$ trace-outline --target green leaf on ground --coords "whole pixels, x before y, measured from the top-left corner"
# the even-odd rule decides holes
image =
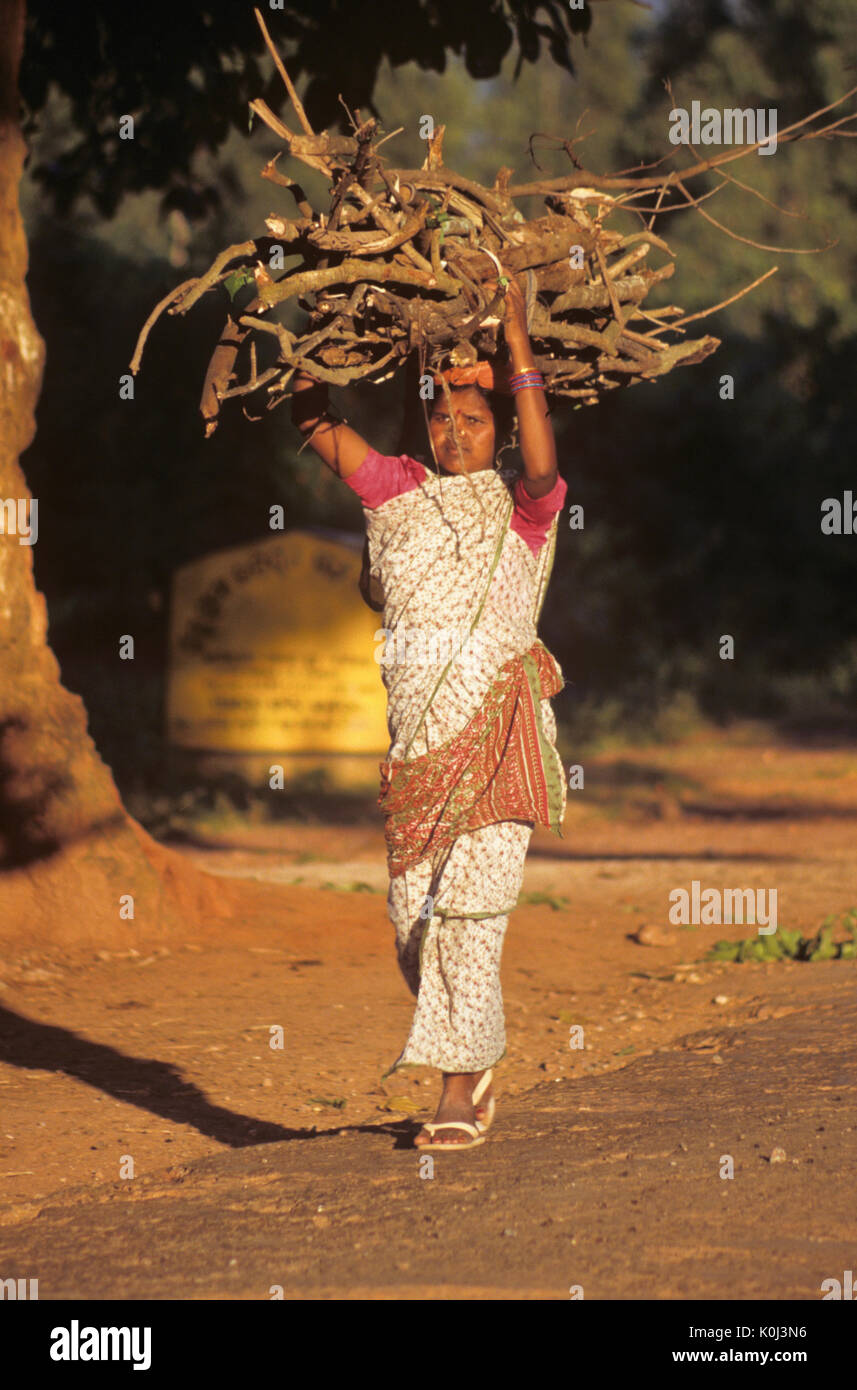
[[[519,895],[518,905],[549,905],[554,911],[569,910],[571,906],[570,900],[564,896],[554,895],[542,892],[532,892]]]
[[[787,959],[804,962],[857,958],[857,922],[853,908],[839,915],[839,930],[848,932],[852,939],[834,939],[838,919],[832,914],[825,917],[814,937],[803,937],[799,930],[780,927],[775,931],[733,941],[725,939],[716,942],[706,956],[706,960],[743,962],[749,960],[761,962]]]
[[[362,881],[350,883],[338,883],[327,881],[320,885],[323,889],[342,892],[363,892],[374,893],[378,891],[369,884]]]

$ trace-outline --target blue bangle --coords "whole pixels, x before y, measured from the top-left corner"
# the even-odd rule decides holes
[[[544,377],[539,371],[531,371],[530,372],[520,373],[511,377],[509,383],[512,394],[517,394],[519,391],[530,388],[539,389],[544,389]]]

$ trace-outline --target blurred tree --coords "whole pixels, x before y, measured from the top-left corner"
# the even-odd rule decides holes
[[[762,196],[728,182],[699,209],[670,213],[655,224],[677,253],[678,272],[660,298],[696,310],[720,301],[776,263],[781,269],[764,287],[708,321],[709,332],[728,333],[721,349],[702,366],[576,414],[570,434],[571,457],[581,459],[572,499],[586,504],[586,532],[566,536],[546,612],[546,635],[562,653],[577,690],[579,733],[613,722],[648,726],[678,693],[689,694],[708,715],[781,718],[784,727],[835,726],[853,732],[857,690],[857,643],[852,606],[857,552],[852,537],[821,534],[820,503],[852,487],[857,398],[852,385],[857,359],[857,195],[852,148],[846,138],[782,144],[773,156],[751,156],[726,170]],[[617,130],[608,167],[630,166],[665,152],[671,102],[663,84],[669,79],[676,105],[775,107],[780,128],[842,96],[856,82],[857,37],[852,0],[670,0],[637,39],[637,83],[625,90],[625,118]],[[821,254],[780,255],[751,244],[810,248],[836,242]],[[719,634],[736,635],[736,661],[719,660]],[[735,240],[705,220],[704,212],[739,235]],[[733,378],[732,398],[721,393],[724,374]]]
[[[194,186],[189,175],[194,155],[202,147],[217,151],[232,129],[247,130],[249,100],[260,95],[278,112],[285,98],[281,80],[272,70],[252,6],[213,1],[181,6],[162,0],[117,10],[102,0],[77,0],[73,7],[48,0],[30,0],[21,94],[29,110],[26,136],[53,83],[71,99],[72,125],[68,149],[32,171],[62,214],[87,193],[103,216],[113,215],[124,193],[152,188],[164,191],[164,205],[197,218],[220,197],[214,184]],[[259,7],[296,83],[305,72],[310,77],[301,97],[313,128],[351,130],[340,96],[354,109],[379,115],[373,97],[380,66],[386,57],[394,68],[414,61],[427,72],[444,73],[449,53],[462,54],[471,79],[496,76],[507,53],[517,44],[518,66],[537,63],[545,45],[552,61],[572,73],[570,37],[589,32],[591,9],[572,9],[556,0],[373,0],[365,6],[346,0],[263,0]],[[135,159],[126,159],[116,123],[123,113],[136,117]]]

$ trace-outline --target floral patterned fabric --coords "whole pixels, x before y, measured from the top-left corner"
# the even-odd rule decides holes
[[[533,824],[505,821],[459,836],[452,846],[391,880],[388,911],[395,928],[398,963],[407,984],[417,1001],[409,1035],[403,1050],[387,1075],[406,1065],[431,1066],[450,1073],[476,1072],[496,1064],[504,1055],[506,1043],[500,972],[502,949],[510,913],[518,899]]]
[[[410,660],[411,640],[392,646],[394,658],[380,667],[388,698],[387,717],[391,742],[383,769],[391,785],[381,799],[386,801],[391,877],[388,906],[395,927],[399,964],[418,1002],[409,1039],[394,1067],[414,1062],[453,1072],[480,1070],[498,1060],[506,1048],[498,967],[509,913],[517,902],[537,805],[547,808],[557,829],[566,808],[566,785],[555,744],[556,728],[549,696],[562,687],[562,672],[537,639],[536,626],[552,564],[558,516],[567,491],[561,480],[547,499],[529,499],[510,475],[487,470],[468,475],[435,475],[406,458],[387,460],[395,494],[377,492],[377,459],[373,485],[367,470],[364,500],[372,591],[383,604],[382,633],[421,634],[420,651],[444,652],[444,660]],[[480,639],[461,643],[447,661],[442,639],[452,631]],[[524,802],[512,792],[527,780],[539,791]],[[486,774],[485,752],[493,756],[495,777]],[[365,485],[358,472],[349,479],[357,492]],[[546,539],[540,546],[536,533],[541,523]]]
[[[477,714],[455,738],[441,748],[416,759],[383,764],[380,803],[384,809],[389,873],[395,876],[438,849],[446,848],[462,833],[512,818],[538,822],[561,834],[563,776],[554,748],[546,743],[540,720],[539,700],[557,693],[563,687],[559,668],[542,643],[536,642],[529,653],[504,665]]]
[[[382,665],[381,672],[388,696],[387,720],[391,739],[387,762],[417,757],[440,747],[461,731],[479,709],[503,665],[531,650],[537,638],[536,622],[551,566],[557,518],[555,514],[548,539],[537,555],[511,525],[516,509],[508,476],[487,470],[470,475],[441,476],[425,473],[423,482],[373,508],[365,508],[370,558],[370,576],[383,603],[383,632],[422,632],[427,647],[440,649],[449,632],[478,635],[479,641],[463,643],[448,666],[404,659]],[[550,742],[556,737],[547,701],[541,703]],[[555,513],[562,505],[565,484],[551,501]]]

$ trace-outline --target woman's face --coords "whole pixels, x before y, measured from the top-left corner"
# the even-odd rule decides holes
[[[493,415],[489,406],[477,390],[469,387],[450,391],[449,400],[441,387],[429,422],[432,440],[439,465],[445,471],[452,473],[473,472],[491,468],[494,462],[495,446],[495,428]],[[454,419],[458,437],[456,444],[451,415]]]

